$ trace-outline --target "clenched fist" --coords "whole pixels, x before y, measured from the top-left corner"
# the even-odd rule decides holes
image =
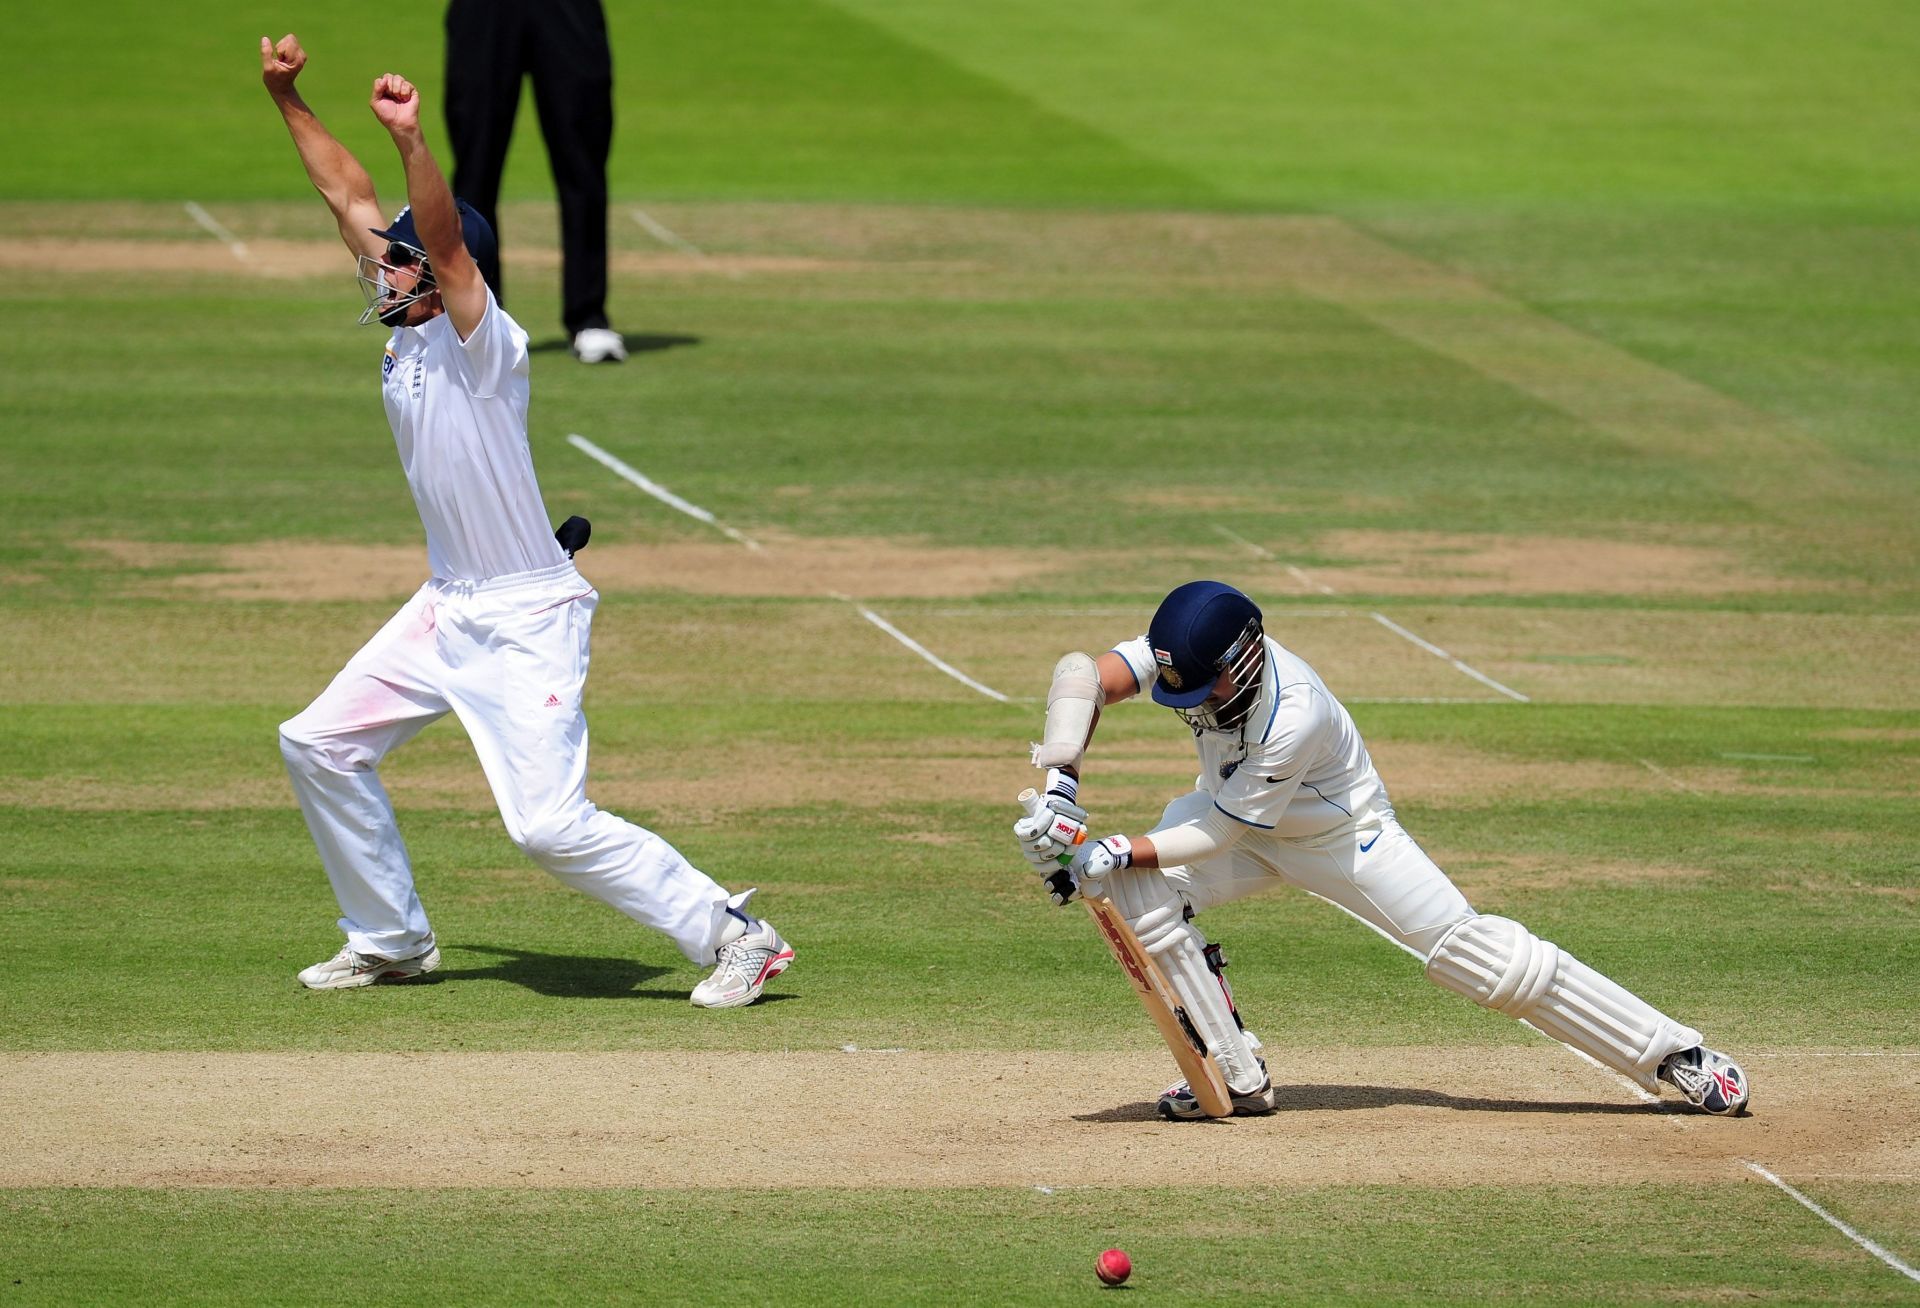
[[[374,81],[370,103],[374,114],[390,133],[417,131],[419,126],[420,98],[412,83],[399,75],[385,74]]]
[[[297,77],[307,61],[307,55],[294,34],[288,33],[276,44],[263,35],[260,44],[263,82],[272,95],[281,96],[291,92]]]

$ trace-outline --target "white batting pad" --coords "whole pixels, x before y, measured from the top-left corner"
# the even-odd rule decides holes
[[[1119,869],[1106,879],[1108,896],[1175,989],[1178,1001],[1217,1062],[1230,1087],[1236,1091],[1255,1091],[1265,1077],[1246,1035],[1241,1030],[1219,980],[1204,960],[1205,938],[1185,919],[1184,904],[1157,869]]]
[[[1481,915],[1462,923],[1443,939],[1428,961],[1426,975],[1438,985],[1520,1020],[1651,1089],[1656,1087],[1655,1070],[1667,1055],[1702,1043],[1700,1033],[1680,1024],[1551,943],[1538,938],[1520,923],[1498,916]]]

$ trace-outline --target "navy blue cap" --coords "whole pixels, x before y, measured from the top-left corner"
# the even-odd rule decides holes
[[[1221,581],[1199,580],[1176,587],[1162,602],[1150,623],[1148,638],[1158,671],[1151,693],[1155,702],[1170,708],[1193,708],[1206,699],[1226,666],[1228,656],[1250,623],[1261,620],[1261,612],[1245,594]]]
[[[460,220],[464,245],[475,261],[484,267],[497,252],[497,241],[491,226],[483,216],[464,200],[455,200],[456,210]],[[426,250],[417,232],[410,205],[401,210],[387,229],[370,229],[373,233],[389,242],[402,245],[426,255]]]

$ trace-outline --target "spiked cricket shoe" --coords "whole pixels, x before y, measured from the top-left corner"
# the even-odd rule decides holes
[[[787,969],[794,959],[794,951],[769,923],[757,919],[752,921],[742,935],[719,947],[716,968],[692,991],[691,1001],[696,1007],[715,1008],[746,1006],[759,998],[767,982]]]
[[[1727,1056],[1701,1045],[1671,1055],[1663,1061],[1656,1074],[1657,1078],[1673,1086],[1693,1105],[1705,1112],[1717,1115],[1738,1115],[1746,1108],[1750,1095],[1750,1086],[1744,1070]]]
[[[1188,1083],[1183,1081],[1171,1087],[1160,1096],[1156,1108],[1160,1116],[1169,1120],[1207,1119],[1208,1115],[1200,1106]],[[1256,1116],[1271,1113],[1275,1108],[1275,1097],[1265,1063],[1261,1059],[1262,1081],[1258,1089],[1242,1092],[1229,1089],[1229,1098],[1234,1115]]]
[[[436,970],[441,964],[441,956],[436,946],[430,942],[425,952],[403,959],[393,959],[356,952],[350,947],[343,948],[332,958],[298,972],[299,982],[308,988],[320,990],[351,988],[409,980]]]

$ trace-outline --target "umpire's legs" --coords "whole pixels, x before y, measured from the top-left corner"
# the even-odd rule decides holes
[[[588,328],[607,328],[607,165],[613,128],[612,67],[604,14],[598,0],[548,0],[534,7],[530,61],[535,101],[559,199],[563,257],[563,324],[570,335]]]
[[[525,5],[514,0],[451,0],[446,15],[446,70],[445,115],[455,161],[452,190],[484,216],[499,237],[498,195],[527,66]],[[497,240],[494,252],[481,263],[481,272],[501,304],[505,304]]]

